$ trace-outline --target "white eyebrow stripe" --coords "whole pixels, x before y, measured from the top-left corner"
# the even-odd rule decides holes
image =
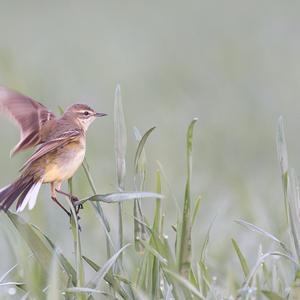
[[[88,109],[82,109],[77,112],[83,113],[87,111],[90,112],[94,112],[92,110],[87,108]]]

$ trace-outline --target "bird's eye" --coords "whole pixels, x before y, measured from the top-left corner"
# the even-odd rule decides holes
[[[89,114],[88,110],[87,112],[86,110],[84,113],[85,116],[88,116]]]

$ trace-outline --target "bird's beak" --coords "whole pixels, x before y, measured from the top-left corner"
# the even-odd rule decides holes
[[[98,111],[95,115],[95,117],[100,117],[107,116],[107,114],[105,113],[99,113]]]

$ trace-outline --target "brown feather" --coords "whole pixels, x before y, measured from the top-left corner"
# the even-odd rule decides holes
[[[33,181],[32,179],[23,190],[24,191],[20,194],[16,207],[17,211],[18,209],[22,204],[22,203],[25,198],[27,194],[31,188],[34,182]]]
[[[0,87],[0,110],[8,114],[17,124],[21,130],[21,137],[19,143],[11,150],[11,155],[39,144],[41,141],[41,131],[45,124],[51,120],[55,120],[55,115],[48,110],[45,106],[38,102],[33,100],[32,99],[17,92],[8,89],[4,87]]]
[[[29,165],[36,161],[43,156],[48,153],[60,147],[62,147],[69,143],[73,142],[74,140],[78,138],[83,134],[82,130],[76,129],[72,129],[74,130],[69,130],[60,134],[60,135],[55,138],[48,141],[42,144],[24,164],[20,170],[21,171],[23,170]]]
[[[20,177],[13,183],[2,191],[0,193],[0,210],[5,210],[6,212],[9,208],[18,197],[19,199],[17,206],[19,207],[24,199],[27,193],[34,183],[33,177]]]

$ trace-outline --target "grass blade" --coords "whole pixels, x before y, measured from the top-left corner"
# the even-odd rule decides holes
[[[112,244],[112,239],[110,235],[110,225],[99,202],[94,203],[96,204],[92,203],[92,206],[100,217],[100,222],[102,226],[104,226],[105,235],[106,237],[106,246],[107,258],[111,256],[111,251],[110,247],[112,246],[114,248]],[[94,181],[89,171],[89,167],[86,159],[85,158],[82,165],[90,186],[95,196],[97,193],[96,188],[94,182]]]
[[[55,245],[46,234],[43,233],[37,226],[33,225],[32,225],[35,229],[39,231],[39,232],[46,240],[49,244],[51,248],[54,252],[57,258],[70,278],[72,279],[72,283],[74,284],[75,287],[77,281],[77,277],[76,272],[72,265],[71,264],[59,249],[55,247]]]
[[[70,197],[66,197],[66,200],[70,208],[71,213],[71,217],[70,221],[72,234],[73,236],[74,248],[76,265],[77,281],[76,287],[84,287],[85,283],[85,277],[83,263],[81,252],[81,241],[79,227],[77,216],[76,212],[75,211],[74,205],[69,198]],[[72,179],[71,177],[68,181],[69,193],[71,195],[73,194],[72,183]],[[86,299],[85,294],[79,294],[77,298],[81,300],[85,300]]]
[[[47,300],[60,300],[61,298],[60,285],[59,276],[58,272],[59,272],[57,259],[55,258],[57,257],[53,256],[52,263],[50,271],[49,281],[48,284],[49,288],[47,290]]]
[[[130,244],[127,244],[119,250],[107,261],[97,273],[93,279],[87,284],[87,287],[92,288],[96,288],[98,284],[105,276],[109,271],[112,266],[113,266],[120,255],[126,248],[130,246]]]
[[[11,273],[16,270],[16,269],[19,265],[20,264],[16,264],[7,271],[0,277],[0,283],[3,282],[4,279]],[[33,254],[29,255],[32,256],[32,255]]]
[[[72,288],[68,288],[63,292],[70,293],[89,293],[87,294],[94,293],[99,293],[106,296],[111,296],[106,292],[94,289],[88,288],[83,287],[83,288],[74,287]]]
[[[95,196],[97,193],[96,188],[93,180],[91,175],[89,171],[88,164],[86,160],[87,159],[85,159],[82,165],[86,176],[88,180],[90,186]],[[103,222],[106,227],[106,231],[110,232],[110,228],[109,223],[106,217],[100,204],[98,203],[96,203],[96,207],[94,207],[99,214],[103,221]]]
[[[149,136],[156,127],[152,127],[146,132],[140,140],[135,154],[134,163],[134,167],[137,173],[138,168],[138,164],[139,160],[144,148],[144,146]]]
[[[192,171],[192,148],[193,130],[194,126],[198,119],[193,119],[188,128],[187,135],[187,179],[185,193],[183,213],[182,219],[181,230],[181,236],[176,241],[180,243],[179,254],[179,262],[178,260],[179,272],[187,279],[190,271],[191,259],[191,211],[190,186]]]
[[[3,282],[5,283],[0,283],[0,286],[7,286],[14,285],[17,286],[26,284],[23,282]]]
[[[135,154],[134,163],[135,174],[134,179],[134,186],[137,191],[143,191],[146,179],[147,174],[146,161],[146,155],[144,147],[148,137],[154,129],[155,127],[148,130],[142,137],[138,129],[134,126],[134,131],[135,137],[138,142],[138,146]],[[143,253],[144,249],[140,242],[138,241],[142,240],[146,241],[146,228],[141,224],[145,222],[145,217],[142,211],[142,206],[141,199],[137,198],[134,202],[134,207],[133,211],[134,219],[134,238],[136,251],[141,254]]]
[[[162,215],[161,208],[161,199],[162,198],[158,197],[156,199],[155,211],[153,224],[152,229],[153,233],[154,232],[159,236],[161,236],[162,232],[161,231]],[[160,172],[158,169],[156,172],[156,192],[159,196],[161,193],[161,179]]]
[[[193,226],[195,222],[200,210],[200,206],[202,198],[200,195],[196,200],[195,203],[194,209],[192,217],[192,223],[191,221],[192,226]]]
[[[121,192],[119,193],[112,193],[100,195],[100,194],[96,195],[80,200],[75,203],[75,205],[83,204],[87,201],[98,201],[106,203],[117,203],[129,200],[133,200],[137,198],[158,198],[162,199],[164,197],[163,195],[151,192]]]
[[[269,252],[261,256],[257,261],[255,265],[249,273],[249,274],[245,283],[243,287],[243,289],[247,289],[250,285],[250,283],[252,280],[257,271],[263,264],[266,259],[272,256],[275,256],[282,257],[288,260],[294,264],[295,264],[296,267],[299,268],[299,265],[297,261],[292,257],[286,254],[279,252],[275,251],[273,252]]]
[[[24,219],[19,216],[8,211],[7,214],[8,217],[14,225],[23,239],[31,250],[33,254],[36,259],[46,272],[48,272],[50,268],[52,260],[53,255],[53,251],[51,251],[33,229],[31,225],[24,221]],[[59,279],[61,283],[61,286],[66,287],[69,279],[63,268],[60,265],[59,270]]]
[[[289,223],[289,228],[292,240],[298,261],[300,262],[300,250],[299,229],[300,224],[298,212],[299,214],[299,185],[297,176],[295,171],[292,168],[291,173],[290,187],[289,191],[288,200]]]
[[[258,233],[272,240],[278,244],[290,255],[292,255],[291,252],[285,244],[285,243],[280,240],[270,233],[255,225],[246,221],[239,219],[237,220],[235,220],[235,222],[254,232]]]
[[[120,285],[118,279],[117,281],[117,276],[112,276],[111,272],[108,272],[104,277],[104,279],[114,290],[115,291],[120,294],[121,297],[126,300],[132,299],[132,293],[129,293]],[[98,265],[93,261],[85,256],[83,256],[83,259],[97,272],[101,269],[99,265]]]
[[[279,162],[281,173],[282,183],[284,195],[284,199],[285,211],[287,219],[289,222],[288,217],[288,181],[289,180],[288,175],[288,157],[287,146],[284,129],[283,121],[283,117],[281,115],[278,120],[277,129],[276,139],[277,147],[278,160]]]
[[[114,129],[115,147],[116,167],[118,187],[122,192],[125,188],[125,180],[124,182],[126,171],[126,162],[125,160],[127,144],[127,133],[125,120],[122,102],[121,95],[120,85],[118,84],[115,91],[114,114]]]
[[[118,84],[115,91],[114,114],[114,130],[115,148],[116,166],[117,180],[118,190],[122,192],[125,190],[125,184],[126,164],[125,155],[126,157],[127,137],[127,133],[125,120],[122,103],[120,85]],[[121,249],[123,242],[123,230],[122,209],[122,205],[120,202],[118,205],[118,245],[117,249]],[[122,261],[122,254],[120,257],[120,261]]]
[[[246,279],[249,273],[249,267],[245,258],[238,245],[236,241],[232,238],[232,243],[238,257],[243,271],[245,277]]]
[[[167,259],[162,256],[159,252],[150,245],[147,243],[141,240],[140,242],[142,243],[146,250],[148,250],[154,257],[158,259],[159,262],[165,265],[167,265]]]
[[[165,269],[164,270],[165,272],[169,274],[184,287],[195,296],[200,299],[206,300],[205,299],[205,297],[201,294],[199,290],[194,287],[185,277],[183,277],[176,273],[172,271]]]

